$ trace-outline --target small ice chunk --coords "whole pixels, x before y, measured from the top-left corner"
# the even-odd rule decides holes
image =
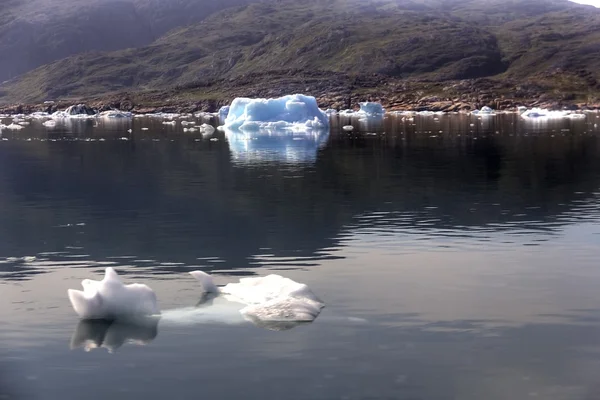
[[[224,106],[219,109],[218,116],[221,120],[225,120],[226,119],[228,115],[230,110],[230,106]]]
[[[96,114],[96,111],[84,104],[76,104],[78,105],[73,105],[69,107],[64,111],[68,115],[85,115],[92,116]]]
[[[472,112],[472,114],[479,115],[494,115],[495,113],[495,111],[491,108],[487,106],[483,106],[480,110],[476,110]]]
[[[552,111],[548,109],[544,109],[535,107],[530,109],[525,110],[521,113],[521,117],[526,118],[545,118],[549,119],[560,118],[564,118],[567,114],[567,112],[561,111]]]
[[[205,123],[200,126],[200,130],[206,135],[211,134],[215,132],[215,128],[211,125]]]
[[[383,107],[380,103],[372,102],[362,102],[358,104],[360,105],[360,107],[359,114],[363,114],[369,117],[376,117],[383,116],[385,112],[384,108]]]
[[[228,299],[248,305],[240,311],[244,315],[265,321],[312,321],[317,317],[324,306],[323,302],[318,298],[314,294],[306,285],[281,276],[272,274],[265,277],[245,278],[240,279],[239,283],[231,283],[222,288],[221,292],[228,295]]]
[[[102,112],[98,115],[100,119],[101,118],[132,118],[133,114],[129,112],[126,112],[118,110],[111,110]]]
[[[281,276],[272,274],[265,277],[243,278],[237,283],[230,283],[220,289],[216,288],[211,276],[201,271],[193,271],[189,273],[200,281],[205,291],[218,292],[225,294],[228,300],[241,303],[247,305],[239,311],[245,317],[253,321],[284,322],[310,322],[317,318],[324,304],[306,285]]]
[[[100,319],[113,320],[125,317],[159,314],[156,296],[152,289],[142,284],[134,284],[124,285],[116,272],[111,266],[105,269],[105,278],[101,281],[97,281],[86,279],[82,281],[83,291],[69,289],[68,294],[71,304],[76,313],[83,319]]]
[[[219,289],[214,283],[212,276],[202,271],[197,270],[190,273],[195,279],[199,281],[205,293],[219,293]]]
[[[296,94],[270,99],[236,98],[231,104],[228,115],[225,121],[225,126],[230,129],[254,131],[261,129],[279,130],[286,129],[323,129],[329,127],[329,120],[326,114],[320,110],[314,97]]]
[[[42,123],[45,127],[52,128],[56,126],[56,121],[52,120],[48,120]]]
[[[345,131],[353,131],[354,129],[355,128],[351,125],[346,125],[341,128]]]
[[[19,130],[23,129],[23,126],[13,123],[12,123],[4,128],[11,130]]]

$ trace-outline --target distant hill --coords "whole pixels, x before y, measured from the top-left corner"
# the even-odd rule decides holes
[[[0,0],[0,51],[2,55],[0,63],[0,82],[10,79],[45,64],[73,55],[91,51],[111,51],[148,45],[171,29],[199,22],[207,16],[215,12],[234,5],[247,4],[247,0],[46,0]]]
[[[175,20],[144,17],[143,21],[153,21],[161,28],[140,24],[129,38],[128,49],[110,52],[97,52],[78,55],[50,63],[17,78],[0,88],[5,100],[32,101],[65,97],[87,97],[127,90],[132,91],[201,87],[214,81],[243,80],[244,76],[278,74],[283,71],[320,72],[326,80],[329,74],[363,76],[375,75],[395,79],[435,82],[490,77],[550,85],[558,90],[597,90],[600,79],[600,10],[560,0],[406,0],[272,0],[224,10],[198,22],[162,35],[150,44],[144,46],[143,39],[167,30]],[[159,1],[146,0],[144,9],[138,2],[120,4],[150,15],[150,10],[158,10]],[[101,47],[103,35],[93,35],[88,39]],[[72,20],[64,26],[73,31],[78,24]],[[75,35],[84,42],[86,36]],[[123,20],[122,26],[132,24]],[[128,35],[116,33],[117,38]]]

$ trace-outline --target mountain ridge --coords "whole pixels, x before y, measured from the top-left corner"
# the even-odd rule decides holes
[[[451,0],[409,1],[373,0],[368,2],[351,0],[278,0],[253,3],[223,10],[197,23],[173,30],[148,45],[114,52],[96,52],[66,58],[43,66],[0,87],[0,94],[5,102],[53,100],[61,98],[86,98],[123,92],[171,91],[174,87],[204,97],[203,88],[219,98],[219,82],[235,82],[250,74],[266,74],[282,71],[322,72],[325,79],[341,74],[360,76],[379,75],[389,82],[410,81],[441,83],[468,79],[489,78],[514,83],[512,90],[538,85],[557,95],[571,97],[595,96],[600,74],[600,10],[559,0],[459,1]]]

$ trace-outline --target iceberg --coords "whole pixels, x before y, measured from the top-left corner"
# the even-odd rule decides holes
[[[372,102],[362,102],[358,104],[360,105],[360,109],[357,114],[369,117],[379,117],[384,115],[385,111],[383,107],[380,103]]]
[[[306,130],[325,129],[329,127],[329,120],[327,115],[319,109],[315,97],[298,94],[271,99],[236,98],[231,104],[228,115],[225,121],[225,127],[234,130],[248,131],[267,130]]]
[[[243,278],[237,283],[230,283],[221,288],[219,292],[225,295],[228,300],[247,305],[239,311],[244,317],[251,321],[276,322],[310,322],[315,320],[325,305],[306,285],[278,275],[272,274],[265,277]],[[201,271],[192,271],[190,274],[199,280],[204,289],[208,287],[215,287],[211,276]]]
[[[152,289],[143,284],[134,284],[124,285],[116,272],[111,266],[105,269],[105,278],[101,281],[97,281],[86,279],[82,281],[83,291],[68,289],[68,296],[74,311],[83,319],[98,319],[113,320],[138,316],[159,314],[156,296]]]

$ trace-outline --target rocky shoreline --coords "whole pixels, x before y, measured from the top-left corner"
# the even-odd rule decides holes
[[[229,104],[235,97],[255,97],[270,98],[295,93],[300,93],[315,96],[321,109],[331,108],[339,110],[359,108],[358,102],[373,101],[381,103],[387,111],[425,111],[468,112],[486,106],[498,111],[516,111],[518,106],[545,108],[555,110],[600,110],[600,95],[589,87],[559,90],[552,86],[546,86],[534,83],[516,83],[506,80],[483,79],[442,82],[427,82],[396,80],[376,75],[350,77],[346,75],[322,75],[318,72],[309,74],[299,72],[294,74],[289,72],[284,74],[250,75],[227,81],[220,81],[166,90],[139,92],[122,92],[90,99],[76,98],[29,104],[16,104],[0,105],[0,114],[25,114],[40,111],[52,113],[75,104],[83,103],[99,112],[115,109],[141,114],[163,112],[189,113],[194,112],[215,112],[222,106]]]

